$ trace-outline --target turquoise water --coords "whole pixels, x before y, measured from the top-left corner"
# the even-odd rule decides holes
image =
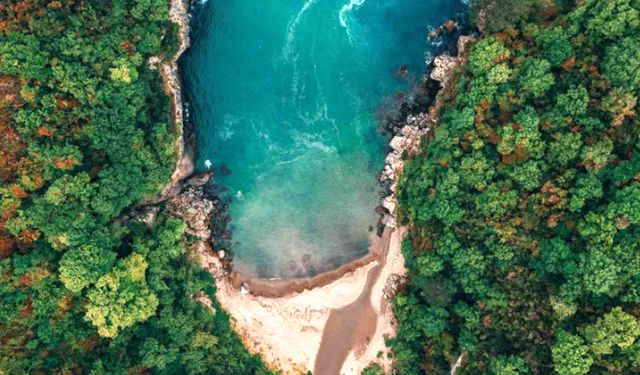
[[[222,165],[230,170],[229,174],[216,173],[215,183],[227,188],[232,201],[228,212],[232,218],[234,265],[240,271],[264,277],[302,277],[331,269],[364,255],[378,218],[374,211],[380,199],[376,175],[381,169],[386,148],[384,140],[379,134],[375,113],[384,97],[406,89],[412,75],[418,83],[425,66],[425,56],[433,47],[425,38],[426,31],[453,17],[463,6],[459,1],[448,0],[208,0],[193,11],[192,45],[181,62],[192,118],[196,128],[198,169],[206,170],[209,162],[217,173]],[[410,73],[403,79],[392,73],[404,63]]]

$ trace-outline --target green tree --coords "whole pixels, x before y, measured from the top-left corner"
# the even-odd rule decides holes
[[[145,272],[147,268],[147,264],[142,256],[138,254],[133,254],[117,263],[115,269],[100,278],[88,293],[89,302],[86,308],[86,317],[97,329],[100,336],[112,338],[117,336],[122,329],[130,327],[137,323],[144,321],[154,314],[158,305],[158,300],[156,296],[149,288],[145,279]]]
[[[633,35],[640,27],[640,13],[634,0],[612,0],[606,1],[590,0],[586,0],[584,7],[588,9],[586,14],[583,18],[586,22],[586,31],[598,39],[615,39],[627,35]]]
[[[533,58],[531,59],[527,59],[520,68],[518,73],[521,90],[534,97],[538,97],[542,95],[554,85],[554,78],[551,72],[551,65],[548,60]]]
[[[581,116],[586,114],[588,105],[589,97],[588,92],[584,86],[573,86],[564,94],[559,95],[557,99],[557,107],[565,114],[574,117]]]
[[[624,312],[620,307],[615,307],[609,312],[598,319],[595,323],[588,325],[583,329],[585,339],[592,353],[597,357],[613,353],[614,346],[622,349],[626,349],[632,346],[640,334],[640,323],[637,318]]]
[[[489,73],[499,62],[507,60],[511,55],[511,51],[505,47],[503,43],[493,38],[489,37],[482,40],[474,45],[469,56],[469,65],[474,75],[481,76]]]
[[[582,375],[588,373],[594,361],[589,352],[589,347],[585,345],[583,340],[579,336],[573,335],[564,331],[561,331],[556,334],[556,340],[551,349],[554,367],[555,371],[560,375]]]
[[[602,64],[602,68],[606,79],[610,86],[615,87],[619,87],[632,90],[637,90],[640,85],[640,39],[636,37],[627,37],[606,48],[605,58]]]
[[[513,356],[502,356],[491,360],[489,368],[489,373],[497,375],[511,375],[528,374],[529,370],[524,360],[521,358]]]
[[[541,46],[544,58],[555,67],[559,66],[566,60],[574,54],[573,47],[569,39],[569,30],[559,27],[555,27],[541,30],[536,37],[536,42]]]
[[[59,268],[61,281],[64,283],[65,287],[75,293],[79,292],[90,284],[94,283],[104,274],[109,271],[115,262],[115,254],[110,251],[105,251],[93,245],[85,245],[78,248],[74,248],[67,251],[61,259]]]

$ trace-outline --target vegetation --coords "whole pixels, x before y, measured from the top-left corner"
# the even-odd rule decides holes
[[[214,295],[214,282],[187,255],[182,223],[175,219],[159,219],[151,229],[138,222],[117,219],[126,209],[158,194],[166,184],[174,166],[176,133],[171,116],[170,102],[163,90],[159,74],[148,63],[153,55],[165,59],[176,52],[176,26],[169,23],[167,0],[67,1],[26,0],[0,3],[0,301],[0,373],[215,373],[238,374],[266,372],[260,360],[248,354],[231,328],[227,316],[213,302],[214,313],[191,298],[199,290]]]
[[[477,0],[474,9],[485,8],[486,33],[471,49],[466,62],[459,67],[451,87],[442,94],[441,120],[421,154],[411,159],[406,166],[399,194],[402,219],[410,231],[402,246],[411,279],[393,306],[400,324],[398,338],[391,340],[400,373],[446,373],[461,354],[464,359],[459,374],[636,374],[640,365],[640,123],[635,113],[640,86],[640,2],[634,0],[581,0],[576,2]]]

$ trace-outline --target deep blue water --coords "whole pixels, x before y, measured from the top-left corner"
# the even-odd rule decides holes
[[[197,164],[204,171],[209,161],[216,172],[223,165],[231,171],[228,175],[217,173],[215,183],[228,188],[233,199],[229,210],[232,220],[234,263],[238,270],[266,277],[298,277],[337,267],[366,253],[370,229],[378,221],[374,210],[380,199],[376,175],[381,168],[386,147],[378,131],[375,113],[384,97],[407,89],[409,81],[420,82],[425,66],[425,57],[434,47],[425,38],[426,32],[464,10],[462,1],[452,0],[210,0],[194,9],[192,24],[192,45],[181,61],[193,121],[197,130]],[[403,79],[392,73],[405,63],[409,74]]]

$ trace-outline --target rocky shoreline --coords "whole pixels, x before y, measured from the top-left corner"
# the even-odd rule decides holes
[[[397,216],[397,192],[399,177],[403,171],[406,159],[420,151],[421,140],[425,138],[438,122],[438,111],[441,105],[439,93],[446,88],[453,73],[458,64],[467,52],[468,45],[476,39],[473,35],[456,35],[446,47],[446,52],[437,55],[431,62],[427,61],[427,66],[424,85],[426,100],[429,104],[422,110],[407,111],[405,119],[398,121],[387,121],[383,130],[392,134],[389,144],[390,150],[385,157],[385,162],[382,172],[377,176],[385,191],[385,196],[382,202],[383,213],[380,219],[380,224],[387,227],[394,228],[398,227]],[[449,20],[439,28],[436,36],[429,37],[441,37],[442,32],[455,32],[459,27],[457,22]],[[417,107],[412,103],[401,103],[401,107],[410,108]],[[462,32],[462,28],[458,31]]]

